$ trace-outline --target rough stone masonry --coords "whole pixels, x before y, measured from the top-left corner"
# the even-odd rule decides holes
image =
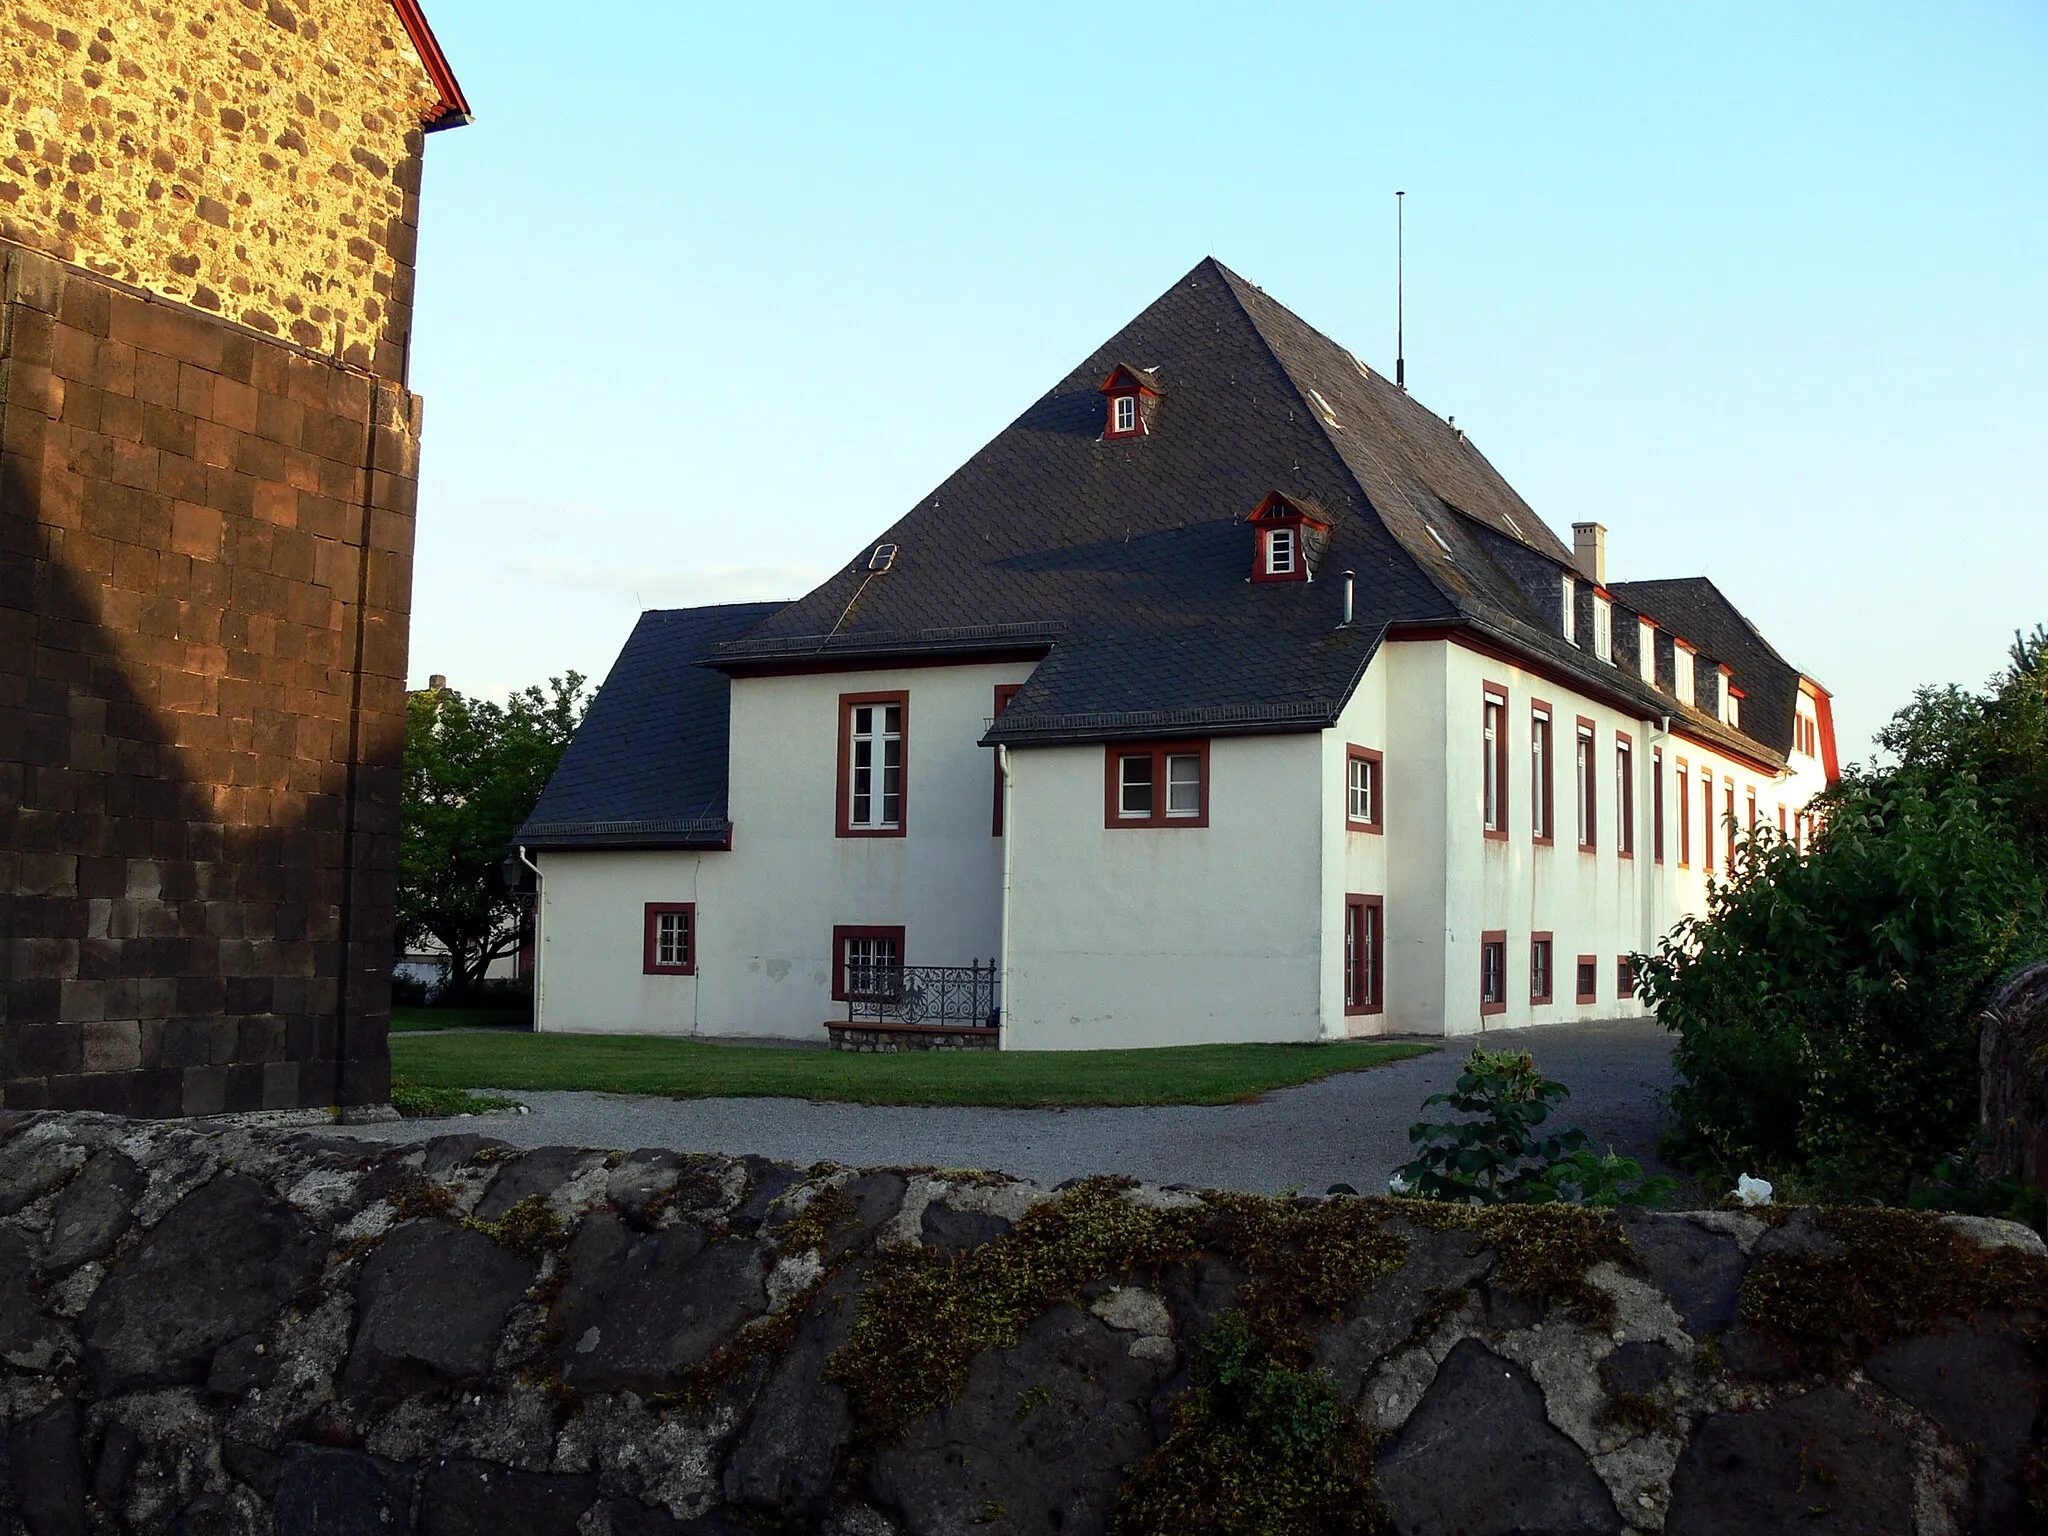
[[[208,8],[116,0],[23,0],[0,8],[0,1025],[0,1106],[89,1108],[152,1116],[377,1103],[388,1097],[388,984],[420,406],[405,387],[424,116],[442,110],[431,73],[390,0],[233,0]]]
[[[270,1130],[33,1113],[0,1117],[0,1516],[28,1536],[95,1531],[533,1533],[816,1531],[839,1533],[1194,1531],[1933,1533],[2038,1529],[2048,1258],[2034,1233],[2002,1223],[1880,1210],[1606,1215],[1562,1206],[1486,1212],[1387,1199],[1277,1199],[1086,1181],[1057,1191],[966,1170],[812,1168],[662,1151],[516,1150],[476,1134],[405,1147]]]

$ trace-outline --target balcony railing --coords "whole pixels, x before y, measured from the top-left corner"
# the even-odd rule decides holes
[[[915,1025],[936,1028],[995,1028],[999,1021],[998,972],[994,961],[985,967],[976,962],[969,966],[849,967],[847,974],[848,1022],[850,1026]]]

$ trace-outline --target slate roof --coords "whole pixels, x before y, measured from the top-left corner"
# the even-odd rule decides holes
[[[654,610],[642,614],[544,792],[514,842],[534,849],[722,846],[731,830],[727,814],[730,679],[697,664],[716,644],[742,635],[784,606],[779,603],[750,603],[677,610]]]
[[[1745,692],[1741,716],[1743,733],[1787,755],[1793,746],[1801,671],[1783,658],[1709,578],[1697,577],[1612,583],[1610,589],[1619,602],[1678,635],[1732,669],[1734,684]]]
[[[1332,723],[1387,632],[1397,627],[1455,627],[1566,672],[1589,690],[1647,716],[1684,714],[1688,731],[1755,758],[1783,757],[1573,645],[1556,630],[1557,577],[1572,566],[1571,550],[1457,429],[1214,259],[1204,260],[818,589],[712,653],[710,664],[736,673],[820,657],[877,659],[946,652],[1044,654],[1044,659],[984,740],[1021,744],[1152,734],[1317,730]],[[1252,583],[1249,513],[1274,490],[1324,509],[1335,526],[1312,583]],[[1146,370],[1161,390],[1144,435],[1105,440],[1101,383],[1118,364]],[[1343,571],[1357,574],[1354,624],[1340,628]],[[875,542],[898,546],[888,573],[866,569]]]

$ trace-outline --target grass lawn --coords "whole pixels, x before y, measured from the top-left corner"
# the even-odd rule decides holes
[[[447,1007],[412,1005],[393,1005],[391,1027],[394,1033],[485,1027],[527,1030],[531,1028],[531,1011],[527,1006],[501,1007]]]
[[[478,1034],[394,1037],[393,1069],[424,1088],[531,1090],[568,1089],[669,1096],[779,1096],[873,1104],[1025,1107],[1229,1104],[1340,1072],[1366,1069],[1433,1049],[1417,1043],[1359,1041],[1293,1045],[1251,1044],[1073,1052],[920,1052],[886,1055],[709,1043],[700,1040],[598,1035]]]

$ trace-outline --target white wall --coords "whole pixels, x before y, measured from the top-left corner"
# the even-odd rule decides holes
[[[1309,1040],[1323,1033],[1321,735],[1215,737],[1210,744],[1209,824],[1205,827],[1105,827],[1105,746],[1033,747],[1009,752],[1008,916],[1003,1042],[1006,1049],[1083,1049],[1252,1040]]]
[[[730,853],[554,853],[543,856],[541,1029],[821,1037],[825,1021],[845,1016],[830,994],[834,925],[903,926],[906,964],[966,964],[1000,955],[1002,839],[993,837],[994,751],[976,745],[992,716],[995,685],[1022,682],[1031,666],[1016,663],[737,679],[732,692],[729,807],[735,831]],[[839,697],[900,689],[908,693],[905,837],[840,838],[836,834]],[[641,976],[642,902],[697,901],[698,976]]]

